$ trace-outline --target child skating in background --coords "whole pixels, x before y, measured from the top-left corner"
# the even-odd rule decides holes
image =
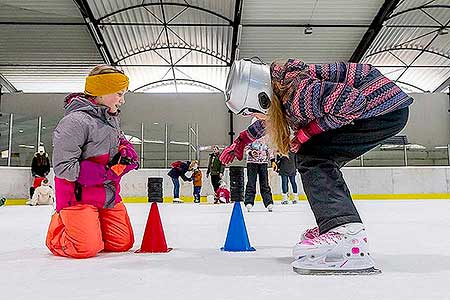
[[[226,182],[224,180],[220,180],[222,181],[219,181],[219,187],[216,191],[215,196],[215,204],[220,203],[230,203],[230,191],[228,190]]]
[[[268,179],[268,163],[273,159],[273,153],[270,149],[267,143],[267,139],[264,137],[260,138],[248,144],[245,149],[247,160],[247,183],[245,189],[245,199],[244,203],[249,213],[254,205],[256,193],[256,181],[259,180],[260,192],[263,200],[263,204],[270,213],[273,209],[273,202],[271,190]],[[257,121],[255,117],[254,121]]]
[[[54,203],[54,193],[53,188],[49,185],[49,181],[46,178],[42,181],[40,186],[36,188],[31,199],[32,200],[27,201],[26,204],[31,206],[42,205],[53,205]]]
[[[200,197],[202,185],[202,173],[199,168],[198,166],[198,162],[196,161],[194,161],[194,166],[197,168],[193,169],[193,173],[191,178],[193,182],[193,189],[194,203],[200,203]]]
[[[365,153],[401,131],[407,123],[410,105],[414,100],[399,88],[394,82],[386,77],[376,68],[369,64],[340,62],[327,64],[309,64],[297,59],[289,59],[285,62],[273,62],[270,67],[260,60],[252,58],[234,61],[228,76],[225,93],[227,107],[235,113],[257,117],[259,120],[240,133],[238,138],[221,153],[220,160],[227,165],[235,158],[242,160],[245,147],[268,133],[275,149],[286,156],[289,150],[296,153],[296,161],[306,195],[318,227],[306,230],[293,248],[293,255],[296,260],[292,265],[295,271],[301,274],[320,273],[377,273],[369,251],[366,231],[340,169],[347,163]],[[293,132],[295,138],[289,139]]]

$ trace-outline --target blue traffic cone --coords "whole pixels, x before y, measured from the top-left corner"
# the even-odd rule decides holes
[[[224,247],[221,248],[222,251],[240,252],[243,251],[255,251],[255,248],[251,247],[250,245],[243,215],[240,202],[235,202],[228,229],[228,231]]]

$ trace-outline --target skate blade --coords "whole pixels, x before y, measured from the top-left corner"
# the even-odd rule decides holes
[[[364,269],[354,270],[347,270],[343,269],[339,270],[322,270],[304,269],[293,267],[294,272],[295,272],[301,275],[320,275],[318,276],[325,275],[375,275],[380,274],[383,272],[381,270],[374,267]]]

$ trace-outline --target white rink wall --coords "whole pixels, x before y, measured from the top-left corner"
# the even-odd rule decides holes
[[[343,168],[344,176],[352,194],[443,194],[450,193],[450,167],[373,167],[369,168],[359,167]],[[127,174],[122,180],[121,193],[123,197],[147,197],[147,177],[163,177],[164,191],[164,196],[172,196],[173,185],[171,179],[167,175],[168,169],[142,169]],[[15,199],[27,198],[32,181],[30,168],[22,167],[0,167],[0,196]],[[273,195],[281,194],[281,184],[280,177],[269,169],[272,191]],[[206,170],[203,170],[203,180],[202,197],[213,193],[209,178],[205,176]],[[181,196],[192,196],[192,183],[181,181]],[[300,177],[297,173],[297,183],[299,187],[299,192],[303,194]],[[52,170],[48,177],[53,186],[53,173]],[[229,183],[228,170],[226,170],[225,177],[226,182]]]

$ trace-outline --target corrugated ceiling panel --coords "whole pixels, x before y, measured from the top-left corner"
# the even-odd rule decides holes
[[[82,83],[90,68],[103,62],[85,26],[59,26],[41,25],[37,26],[23,25],[1,25],[0,30],[0,36],[5,37],[6,43],[0,43],[0,71],[17,89],[29,92],[66,92],[74,90],[78,91],[82,89]]]
[[[61,26],[41,25],[37,26],[23,25],[2,25],[0,28],[0,36],[7,41],[0,44],[0,64],[10,63],[23,64],[55,64],[59,63],[63,64],[80,63],[97,63],[102,61],[97,49],[94,44],[86,26]]]
[[[3,22],[12,22],[14,21],[23,22],[83,22],[82,17],[77,7],[73,1],[41,0],[2,0],[0,3],[0,20]]]
[[[26,92],[48,93],[57,92],[81,92],[84,88],[85,78],[89,72],[95,65],[90,66],[76,67],[6,67],[0,67],[0,72],[19,90]]]
[[[261,57],[264,61],[269,62],[281,58],[297,57],[309,63],[322,63],[334,61],[347,61],[360,41],[366,30],[363,28],[314,28],[312,35],[305,35],[302,28],[266,28],[244,27],[240,49],[240,57],[246,57],[257,56]]]
[[[302,24],[306,23],[317,24],[370,24],[376,14],[384,1],[380,0],[342,0],[338,1],[332,0],[306,0],[302,1],[294,0],[282,0],[276,1],[262,0],[245,0],[242,19],[242,24],[253,23],[287,23]]]

